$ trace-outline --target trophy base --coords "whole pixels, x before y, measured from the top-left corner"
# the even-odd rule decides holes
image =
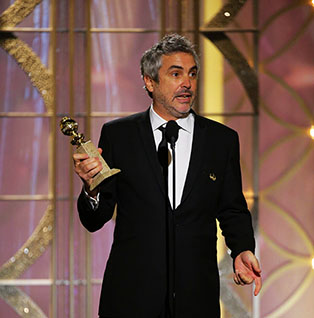
[[[97,187],[102,181],[111,176],[120,172],[122,170],[118,169],[114,169],[116,168],[111,169],[103,158],[99,153],[97,149],[91,141],[86,141],[88,142],[83,143],[76,149],[76,153],[85,153],[89,155],[89,157],[98,157],[102,164],[103,168],[98,174],[93,177],[93,180],[90,186],[90,191],[91,191]]]

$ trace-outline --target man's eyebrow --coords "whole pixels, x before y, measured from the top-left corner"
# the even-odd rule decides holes
[[[198,68],[197,65],[194,65],[194,66],[190,68],[190,72],[196,70],[197,72]]]
[[[174,69],[184,69],[182,66],[178,65],[171,65],[168,69],[168,71]],[[197,70],[198,69],[196,65],[194,65],[194,66],[190,68],[189,72],[193,70]]]
[[[185,69],[181,66],[177,65],[171,65],[168,69],[168,70],[177,69]]]

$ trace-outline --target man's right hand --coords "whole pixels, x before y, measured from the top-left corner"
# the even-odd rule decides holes
[[[85,189],[90,196],[92,197],[96,197],[98,193],[98,188],[96,188],[92,191],[88,190],[92,182],[93,177],[99,172],[102,170],[102,165],[99,159],[100,158],[91,158],[86,154],[73,153],[73,157],[74,165],[74,169],[77,175],[81,178],[84,183]],[[99,148],[98,147],[98,151],[101,155],[103,149]]]

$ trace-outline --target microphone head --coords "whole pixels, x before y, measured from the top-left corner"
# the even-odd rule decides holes
[[[178,132],[180,128],[178,124],[173,120],[171,120],[167,122],[165,134],[167,142],[174,146],[174,145],[178,138]]]

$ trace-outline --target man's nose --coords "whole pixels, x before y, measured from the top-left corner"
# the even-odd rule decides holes
[[[191,87],[191,80],[189,76],[187,76],[183,78],[182,87],[190,89]]]

